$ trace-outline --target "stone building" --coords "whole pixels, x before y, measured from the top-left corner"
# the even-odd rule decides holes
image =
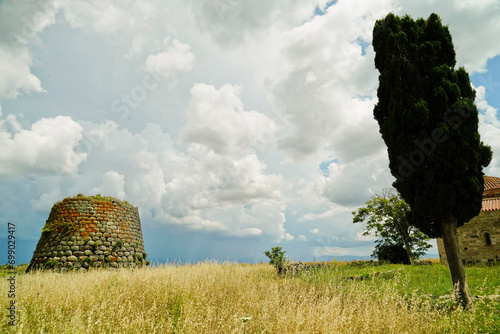
[[[39,269],[53,269],[62,271],[75,270],[87,270],[91,268],[116,267],[132,267],[141,266],[147,264],[138,209],[126,202],[111,197],[89,196],[79,194],[75,197],[68,198],[54,204],[47,220],[27,271]]]
[[[500,263],[500,178],[488,176],[484,176],[484,190],[483,195],[482,208],[478,216],[477,216],[457,229],[459,246],[461,254],[464,264],[485,263]],[[441,263],[446,264],[447,260],[442,239],[438,237],[437,243]]]

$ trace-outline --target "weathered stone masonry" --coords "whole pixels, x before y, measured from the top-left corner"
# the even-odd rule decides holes
[[[47,220],[27,271],[38,269],[54,269],[63,271],[94,268],[113,267],[134,267],[146,264],[146,255],[144,247],[138,208],[127,203],[110,197],[91,196],[87,197],[80,194],[76,197],[67,198],[53,206]]]
[[[460,252],[464,263],[469,265],[477,263],[496,263],[500,262],[500,230],[500,211],[492,211],[488,212],[482,212],[476,217],[469,222],[465,224],[458,229],[458,241],[460,248]],[[441,262],[447,264],[447,259],[442,239],[437,240]]]
[[[482,207],[480,214],[457,229],[459,249],[464,264],[471,264],[480,263],[489,264],[500,263],[500,178],[488,176],[484,176],[484,189]],[[447,258],[442,239],[438,237],[437,242],[440,259],[442,263],[447,264]]]

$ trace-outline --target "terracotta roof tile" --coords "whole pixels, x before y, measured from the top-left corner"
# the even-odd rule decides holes
[[[484,190],[500,189],[500,178],[496,177],[488,176],[484,175]]]
[[[487,199],[483,199],[482,203],[482,207],[481,211],[491,211],[500,210],[500,198],[491,198]]]

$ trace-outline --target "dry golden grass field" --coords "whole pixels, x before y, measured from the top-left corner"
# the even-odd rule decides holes
[[[16,327],[9,325],[6,310],[9,304],[7,279],[4,275],[0,284],[0,303],[5,315],[0,326],[0,333],[408,333],[500,333],[500,303],[498,299],[478,298],[473,311],[464,311],[449,299],[435,297],[452,293],[448,268],[438,264],[430,266],[354,266],[344,263],[335,263],[323,268],[290,276],[277,276],[274,268],[267,264],[250,265],[208,262],[186,265],[163,265],[133,270],[104,270],[81,273],[66,273],[40,272],[16,275]],[[467,268],[472,294],[481,296],[500,294],[500,267]],[[385,275],[374,276],[373,271],[389,272]],[[346,279],[360,274],[364,279]]]

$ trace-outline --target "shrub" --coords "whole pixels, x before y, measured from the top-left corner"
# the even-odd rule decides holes
[[[270,259],[269,264],[274,265],[274,266],[277,270],[278,274],[282,274],[284,268],[287,262],[287,258],[283,255],[287,252],[286,251],[282,251],[282,247],[276,246],[271,249],[271,251],[265,251],[264,254]]]
[[[119,250],[123,247],[123,243],[124,244],[122,240],[117,240],[113,246],[112,247],[113,251],[115,251]]]
[[[401,245],[381,244],[382,245],[377,245],[373,253],[373,255],[377,257],[380,262],[387,262],[395,264],[409,264],[407,254],[405,249]]]
[[[50,260],[45,263],[44,268],[49,269],[53,269],[58,263],[58,261]]]

